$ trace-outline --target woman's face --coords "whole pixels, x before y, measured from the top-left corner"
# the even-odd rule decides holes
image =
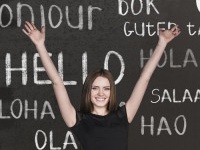
[[[91,101],[93,104],[94,108],[100,108],[105,107],[106,109],[109,101],[110,95],[110,83],[108,79],[104,77],[100,76],[98,76],[94,81],[92,85],[91,92]]]

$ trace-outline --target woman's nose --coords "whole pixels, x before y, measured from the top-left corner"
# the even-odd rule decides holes
[[[98,95],[103,95],[103,90],[101,88],[98,92]]]

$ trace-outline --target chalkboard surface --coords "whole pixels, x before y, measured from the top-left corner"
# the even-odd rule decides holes
[[[0,150],[69,150],[82,149],[74,134],[67,128],[60,114],[51,83],[46,74],[34,46],[28,38],[21,30],[26,20],[33,21],[38,28],[45,24],[46,29],[46,46],[60,74],[63,79],[73,104],[78,110],[79,106],[82,85],[88,72],[96,68],[103,67],[110,70],[114,76],[117,87],[117,102],[126,101],[129,97],[134,85],[137,80],[144,65],[149,58],[158,40],[157,36],[159,28],[171,28],[174,24],[178,24],[182,31],[181,35],[169,44],[151,80],[140,108],[129,128],[129,150],[170,150],[200,150],[200,133],[199,129],[200,123],[200,94],[199,81],[200,73],[199,69],[200,61],[200,0],[97,0],[59,0],[55,1],[43,0],[23,0],[19,1],[15,0],[1,0],[0,5],[0,115]]]

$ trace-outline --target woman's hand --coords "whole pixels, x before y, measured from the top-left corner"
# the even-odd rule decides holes
[[[41,30],[41,33],[35,26],[35,25],[27,21],[26,21],[25,25],[25,29],[22,29],[22,30],[32,41],[36,46],[43,45],[45,40],[45,27],[43,26]]]
[[[161,28],[159,35],[159,42],[164,42],[166,45],[168,43],[176,37],[181,33],[180,28],[179,30],[178,25],[175,26],[169,30],[164,30],[164,32]]]

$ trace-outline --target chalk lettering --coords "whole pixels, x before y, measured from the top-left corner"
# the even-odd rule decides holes
[[[87,52],[84,52],[82,56],[82,73],[83,81],[82,79],[83,83],[84,83],[88,73],[87,68],[88,68],[87,65]]]
[[[196,4],[199,11],[200,13],[200,0],[196,0]]]
[[[5,4],[3,4],[2,6],[1,4],[0,11],[0,26],[4,28],[9,26],[10,25],[11,25],[13,17],[12,10],[9,5]],[[2,18],[2,13],[4,8],[8,8],[7,9],[9,12],[9,20],[7,24],[3,25]]]
[[[55,138],[52,130],[51,132],[50,130],[49,135],[46,133],[44,131],[40,130],[38,130],[35,135],[35,145],[38,150],[42,150],[46,148],[47,146],[47,141],[49,140],[49,149],[52,150],[61,150],[61,149],[63,150],[67,148],[67,146],[71,145],[75,148],[73,149],[78,149],[78,147],[76,143],[73,135],[70,131],[66,132],[66,134],[65,139],[63,143],[63,147],[55,147],[53,141],[54,137]],[[40,141],[40,143],[42,142],[42,146],[41,144],[40,146],[38,141]],[[44,137],[42,138],[45,140],[41,141],[41,137]],[[39,137],[40,135],[40,139]],[[49,138],[47,137],[49,136]]]
[[[200,33],[200,29],[199,25],[198,27],[193,24],[190,22],[187,24],[188,31],[190,36],[198,35],[199,37]]]
[[[187,123],[186,119],[184,115],[181,115],[177,117],[175,121],[175,125],[174,123],[175,127],[175,131],[179,134],[177,135],[184,135],[186,131],[187,127]],[[183,122],[180,123],[183,124],[183,128],[182,131],[179,130],[177,126],[178,122],[181,118]]]
[[[55,119],[55,115],[54,114],[51,106],[49,102],[47,101],[45,101],[43,105],[43,109],[42,110],[40,119],[43,119],[45,115],[48,115],[46,114],[51,115],[52,118]],[[48,111],[47,112],[47,110],[48,110]]]
[[[172,126],[169,122],[166,117],[161,117],[157,130],[156,136],[158,136],[165,131],[168,135],[173,135],[173,133],[179,135],[184,135],[186,133],[187,125],[186,117],[183,115],[179,115],[179,116],[175,118],[175,120],[173,124],[174,129],[172,133]],[[152,117],[151,115],[150,119],[150,123],[146,123],[145,121],[145,117],[143,116],[141,116],[141,135],[144,135],[145,133],[145,129],[150,128],[150,135],[154,136],[155,134],[154,130],[155,130],[156,126],[155,128],[155,122],[156,122],[153,115]],[[182,121],[179,125],[179,128],[181,125],[182,129],[182,131],[180,131],[181,129],[179,129],[177,125],[179,120],[182,119]]]
[[[38,130],[35,135],[35,144],[38,150],[42,150],[46,147],[47,143],[47,139],[46,134],[44,131],[40,130]],[[43,144],[41,147],[38,142],[38,137],[39,135],[43,137],[44,139],[44,140],[43,142],[42,140]],[[41,142],[41,140],[39,141]]]
[[[88,29],[91,30],[92,30],[93,26],[93,11],[95,10],[102,11],[102,9],[98,7],[94,7],[90,6],[88,8]]]
[[[99,7],[95,7],[91,5],[87,6],[89,7],[85,8],[81,5],[78,6],[78,23],[77,25],[73,25],[69,19],[70,18],[69,15],[70,11],[69,10],[69,6],[66,6],[64,11],[66,12],[64,14],[63,11],[60,6],[56,5],[51,5],[47,11],[46,9],[46,12],[49,14],[45,15],[45,11],[45,10],[43,5],[40,5],[39,8],[40,14],[41,26],[45,26],[47,20],[51,28],[55,29],[60,27],[63,22],[63,19],[65,16],[66,20],[66,24],[67,24],[69,28],[81,30],[85,29],[92,30],[93,28],[94,16],[96,16],[96,12],[98,11],[99,12],[103,10]],[[39,17],[34,15],[37,10],[28,4],[23,4],[19,2],[18,2],[16,6],[16,12],[14,12],[8,4],[2,4],[0,7],[0,27],[4,28],[9,27],[12,23],[14,17],[13,14],[16,14],[17,22],[17,27],[21,27],[23,19],[22,16],[24,16],[23,11],[25,8],[26,10],[26,15],[29,15],[30,17],[30,21],[35,24],[35,20],[36,16],[38,20]],[[3,23],[2,21],[3,15],[3,11],[5,11],[7,9],[9,13],[9,19],[7,23]],[[84,28],[84,20],[82,19],[86,18],[84,15],[85,9],[87,9],[87,26]],[[53,22],[53,13],[57,13],[59,17],[55,19],[58,19],[57,22]],[[48,16],[46,19],[45,16]]]
[[[124,23],[124,33],[126,37],[127,35],[127,37],[132,35],[133,36],[138,36],[143,37],[147,35],[150,36],[159,35],[159,32],[160,28],[169,29],[173,26],[175,25],[175,23],[169,22],[158,22],[155,24],[150,23],[152,22],[146,22],[148,23],[144,22],[139,23],[133,22],[135,23],[129,22],[128,21]]]
[[[46,84],[51,84],[53,83],[49,80],[38,80],[38,72],[45,72],[45,68],[43,67],[38,67],[38,58],[40,57],[38,53],[35,53],[34,56],[33,61],[34,59],[34,83],[37,84],[41,85]],[[59,74],[63,80],[63,56],[62,52],[58,54],[58,70]],[[62,82],[66,85],[75,85],[78,83],[75,81],[64,81]],[[51,58],[52,54],[50,53],[48,53]]]
[[[22,61],[21,59],[22,65],[22,67],[20,68],[11,68],[11,55],[8,53],[7,52],[5,62],[6,66],[6,84],[8,87],[11,83],[11,72],[16,71],[21,71],[22,73],[22,85],[26,85],[27,83],[27,55],[25,51],[22,55]]]
[[[39,118],[41,119],[40,120],[44,119],[45,116],[49,116],[53,119],[55,119],[55,114],[54,116],[53,110],[50,103],[48,101],[44,101],[44,103],[42,105],[42,110],[39,110],[38,104],[37,100],[31,101],[31,102],[27,100],[21,101],[23,100],[18,99],[14,99],[11,103],[9,107],[9,108],[6,109],[3,107],[3,102],[0,98],[0,119],[10,119],[14,118],[15,119],[19,119],[23,118],[24,119],[28,119],[32,118],[36,120]],[[11,112],[9,113],[11,114],[6,114],[5,116],[5,112]],[[33,117],[31,117],[32,115],[30,114],[33,114]],[[8,111],[7,109],[8,109],[10,110]],[[29,106],[32,105],[34,106]],[[40,117],[39,116],[40,114]]]
[[[193,51],[191,49],[187,49],[185,53],[185,56],[182,62],[180,63],[182,64],[175,64],[175,62],[174,62],[176,59],[174,55],[174,53],[175,53],[173,49],[170,49],[168,53],[168,51],[164,51],[163,57],[162,57],[157,66],[159,68],[163,68],[169,63],[167,63],[169,60],[170,68],[183,68],[187,67],[188,64],[192,64],[194,67],[198,67],[198,64]],[[142,68],[144,67],[144,63],[145,59],[147,61],[153,53],[153,50],[151,49],[150,48],[148,56],[144,54],[144,50],[142,48],[140,51],[140,67]]]
[[[144,3],[143,1],[145,0],[131,0],[131,2],[130,6],[132,14],[134,15],[138,15],[141,14],[144,9]],[[129,7],[128,2],[129,2],[130,2],[130,1],[127,2],[128,1],[123,0],[118,0],[118,14],[124,16],[128,13],[129,9]],[[154,0],[147,0],[145,1],[146,3],[146,14],[149,15],[151,14],[151,7],[158,15],[159,13],[159,12],[154,3],[153,4]],[[139,2],[139,10],[137,10],[133,7],[137,4],[137,6]],[[123,10],[124,9],[126,10]]]
[[[171,90],[165,89],[163,91],[158,89],[153,89],[152,91],[152,95],[154,98],[152,101],[151,99],[151,103],[165,103],[163,102],[168,103],[187,103],[185,102],[193,103],[197,103],[200,98],[200,89],[197,89],[194,96],[192,96],[190,91],[189,89],[185,89],[182,93],[183,93],[183,96],[178,97],[176,93],[177,93],[177,90],[175,89]]]
[[[30,5],[26,4],[21,4],[20,1],[17,5],[17,26],[20,27],[21,27],[22,21],[22,7],[25,7],[29,9],[30,10],[31,18],[31,22],[34,23],[34,14],[33,9]]]
[[[109,51],[111,52],[108,52],[105,58],[104,64],[104,68],[108,70],[108,62],[111,54],[112,54],[116,56],[117,56],[118,60],[119,59],[121,66],[120,74],[116,80],[115,79],[115,84],[118,84],[122,79],[124,75],[125,65],[124,61],[121,55],[118,53],[114,51]]]
[[[62,22],[63,15],[61,10],[62,9],[55,5],[52,5],[49,9],[48,17],[50,25],[52,28],[58,28]],[[59,14],[59,20],[57,24],[55,25],[53,24],[52,19],[52,11],[54,7],[58,12]]]
[[[168,122],[165,117],[161,117],[158,129],[157,131],[157,135],[160,135],[161,131],[168,131],[166,132],[170,135],[172,135],[171,129],[170,128]]]
[[[12,77],[12,72],[22,72],[22,85],[27,85],[28,76],[27,69],[27,54],[25,51],[22,55],[21,60],[21,64],[22,64],[19,68],[15,67],[11,67],[11,54],[9,53],[6,54],[5,62],[6,70],[6,86],[10,86],[11,85]],[[42,85],[51,84],[53,83],[48,79],[39,79],[39,73],[45,73],[45,68],[41,66],[42,67],[38,66],[38,61],[40,61],[39,57],[40,57],[38,53],[35,53],[33,56],[33,69],[34,83],[38,85]],[[121,55],[118,53],[114,51],[110,51],[106,54],[104,64],[104,68],[107,69],[109,68],[108,63],[111,55],[113,55],[117,57],[119,59],[121,67],[120,69],[120,73],[118,77],[115,82],[117,84],[121,81],[124,75],[125,68],[125,64],[123,59]],[[77,85],[77,81],[64,81],[64,74],[63,59],[63,54],[61,51],[58,55],[57,59],[58,63],[58,71],[60,76],[63,81],[64,85]],[[87,52],[84,52],[82,55],[82,78],[83,84],[87,75],[88,70],[87,69],[88,62],[87,61]],[[48,53],[50,57],[52,57],[52,53]]]

